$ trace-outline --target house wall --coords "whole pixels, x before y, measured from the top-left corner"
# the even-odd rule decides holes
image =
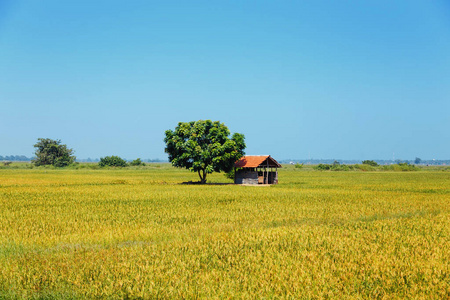
[[[242,169],[235,172],[235,184],[256,184],[263,183],[263,172],[259,171],[259,177],[257,171],[251,171],[244,169]],[[269,184],[276,184],[278,183],[278,179],[277,172],[268,172],[269,180]],[[265,173],[265,176],[267,176],[267,173]],[[259,178],[259,183],[258,181]]]
[[[236,171],[235,176],[235,183],[238,184],[258,184],[258,172],[254,171],[248,171],[244,169],[242,170]]]

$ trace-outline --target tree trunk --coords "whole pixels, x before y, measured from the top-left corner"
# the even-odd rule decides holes
[[[206,178],[207,174],[205,170],[203,170],[203,178],[202,183],[205,184],[206,182]]]
[[[207,174],[205,170],[199,170],[198,171],[198,176],[199,174],[201,184],[205,184],[206,182],[206,178]],[[202,171],[202,173],[200,172]]]

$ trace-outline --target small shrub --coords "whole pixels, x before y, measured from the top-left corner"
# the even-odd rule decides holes
[[[320,164],[318,165],[313,167],[314,169],[322,171],[326,170],[330,170],[332,167],[332,165],[328,164]]]
[[[303,168],[303,164],[296,163],[294,166],[296,169],[300,169]]]
[[[332,164],[320,164],[314,167],[312,167],[316,170],[323,171],[327,170],[336,171],[349,171],[354,169],[354,166],[352,165],[342,165],[338,162],[334,161],[336,162]]]
[[[224,174],[225,177],[229,179],[234,180],[235,176],[235,171],[234,169],[232,170],[231,171]]]
[[[243,169],[241,168],[234,168],[230,171],[225,173],[224,176],[229,179],[234,180],[236,171],[239,171]]]
[[[127,166],[127,162],[123,159],[117,156],[106,156],[108,157],[101,158],[98,164],[100,167],[104,167],[108,166],[113,167],[125,167]]]
[[[134,160],[129,163],[130,166],[145,166],[145,163],[143,161],[142,162],[140,158],[138,158]]]

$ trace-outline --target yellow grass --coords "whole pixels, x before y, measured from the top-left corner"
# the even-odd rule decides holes
[[[0,169],[0,298],[42,298],[46,299],[75,298],[273,298],[427,298],[444,299],[450,297],[450,172],[434,171],[402,172],[317,172],[287,168],[280,170],[280,185],[262,188],[228,185],[184,185],[183,181],[197,181],[196,174],[163,165],[133,170],[94,170]],[[208,177],[213,183],[228,182],[222,174]]]

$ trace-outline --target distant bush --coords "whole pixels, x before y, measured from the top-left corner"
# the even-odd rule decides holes
[[[355,163],[354,168],[361,171],[375,171],[378,169],[374,166],[372,166],[368,164],[356,164]]]
[[[100,167],[104,167],[108,166],[113,167],[125,167],[127,166],[127,162],[123,159],[117,156],[106,156],[108,157],[101,158],[98,164]]]
[[[96,170],[100,168],[99,164],[97,163],[77,162],[69,167],[69,168],[78,170],[81,169],[87,169]]]
[[[335,165],[334,167],[333,165],[332,171],[349,171],[354,169],[354,166],[352,165]]]
[[[294,166],[295,168],[299,169],[303,168],[303,164],[296,163]]]
[[[323,171],[329,170],[334,171],[349,171],[354,169],[354,166],[352,165],[342,165],[336,162],[333,164],[320,164],[316,166],[312,167],[316,170]]]
[[[318,165],[313,167],[313,169],[320,170],[320,171],[329,170],[333,167],[331,164],[320,164]]]
[[[17,162],[13,162],[10,164],[0,164],[0,169],[32,169],[35,167],[34,164],[29,163]]]
[[[421,169],[413,165],[407,164],[409,163],[403,162],[405,163],[400,163],[392,165],[384,166],[383,165],[383,170],[388,171],[417,171]]]
[[[142,162],[140,158],[138,158],[134,160],[129,163],[130,166],[145,166],[145,163],[143,161]]]
[[[372,160],[366,160],[362,161],[362,164],[371,166],[375,167],[378,166],[378,163]]]

